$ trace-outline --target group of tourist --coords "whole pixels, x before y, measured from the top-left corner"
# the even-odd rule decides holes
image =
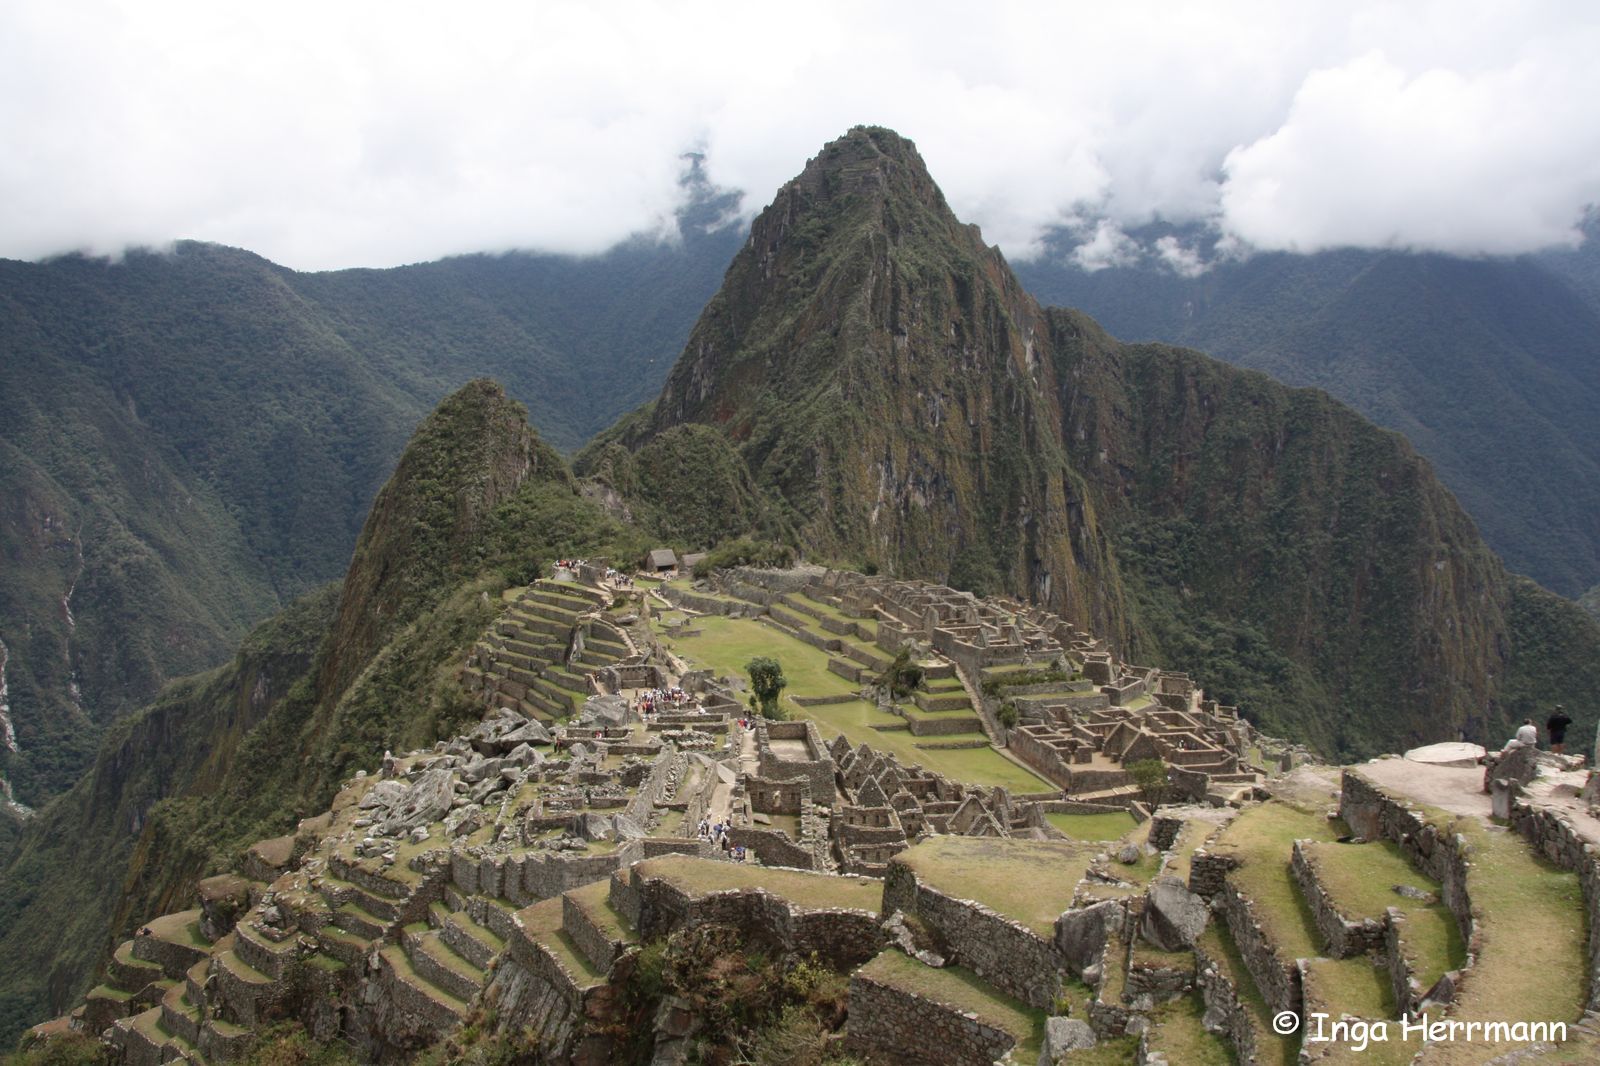
[[[614,587],[628,589],[634,586],[633,577],[614,568],[608,567],[605,574],[605,580],[611,583]]]
[[[698,827],[699,838],[720,848],[728,860],[742,863],[748,860],[745,846],[733,844],[729,831],[731,827],[723,822],[712,823],[708,818],[702,818]]]
[[[691,706],[697,711],[703,709],[695,698],[679,687],[674,686],[664,689],[652,689],[643,691],[634,698],[633,709],[643,716],[670,710],[681,711]]]
[[[1557,704],[1552,715],[1547,719],[1546,728],[1551,751],[1556,754],[1565,754],[1565,735],[1573,720],[1566,713],[1562,705]],[[1525,718],[1523,723],[1505,747],[1508,750],[1514,747],[1536,747],[1538,743],[1538,729],[1532,718]]]

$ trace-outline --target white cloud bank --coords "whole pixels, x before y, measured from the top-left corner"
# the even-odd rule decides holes
[[[0,7],[0,256],[30,258],[78,248],[104,252],[186,236],[241,245],[298,268],[393,264],[482,249],[600,250],[631,233],[664,228],[678,202],[682,152],[704,150],[711,179],[746,191],[755,210],[825,142],[856,123],[886,124],[915,139],[956,210],[1012,255],[1028,255],[1046,228],[1067,223],[1094,237],[1100,265],[1124,253],[1120,229],[1155,219],[1208,222],[1226,238],[1259,248],[1306,250],[1346,245],[1503,254],[1574,241],[1584,209],[1600,201],[1600,10],[1587,3],[1158,3],[1088,4],[615,2],[231,4],[14,0]],[[1177,246],[1155,253],[1180,272],[1199,265]]]

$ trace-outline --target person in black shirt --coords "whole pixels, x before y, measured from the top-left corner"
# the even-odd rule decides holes
[[[1564,754],[1564,743],[1565,733],[1572,720],[1565,712],[1561,704],[1557,704],[1552,715],[1547,720],[1546,726],[1552,752],[1558,754]]]

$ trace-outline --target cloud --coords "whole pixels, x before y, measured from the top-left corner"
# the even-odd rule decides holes
[[[1125,233],[1113,222],[1104,219],[1097,221],[1089,238],[1076,246],[1071,254],[1073,262],[1084,270],[1090,272],[1113,267],[1125,267],[1135,265],[1142,255],[1139,244]]]
[[[11,0],[0,13],[0,255],[29,258],[81,247],[101,251],[186,237],[243,245],[296,268],[394,264],[477,250],[600,251],[633,232],[664,232],[681,200],[682,153],[704,151],[706,175],[757,209],[827,141],[856,123],[886,124],[915,139],[955,209],[1013,257],[1037,254],[1044,233],[1063,224],[1104,239],[1154,220],[1206,223],[1234,244],[1307,249],[1348,243],[1504,253],[1566,241],[1586,206],[1600,201],[1595,85],[1596,16],[1578,4],[1374,3],[1040,4],[1001,0],[976,18],[969,3],[808,4],[803,10],[730,2],[371,3],[235,5],[138,0]]]

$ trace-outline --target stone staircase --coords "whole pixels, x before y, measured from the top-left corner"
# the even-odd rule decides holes
[[[474,649],[462,679],[491,707],[508,706],[547,724],[571,716],[594,689],[588,675],[627,657],[631,652],[624,633],[597,614],[611,603],[604,591],[570,583],[540,579],[518,597]]]

